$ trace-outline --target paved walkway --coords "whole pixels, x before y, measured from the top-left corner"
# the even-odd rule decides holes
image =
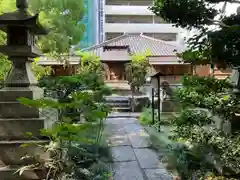
[[[168,173],[159,160],[157,155],[154,151],[149,148],[149,137],[142,126],[137,122],[136,118],[127,116],[126,113],[118,113],[118,115],[111,115],[107,118],[105,127],[107,132],[109,136],[108,141],[110,147],[111,147],[113,158],[113,164],[112,164],[114,180],[172,180],[171,176]]]

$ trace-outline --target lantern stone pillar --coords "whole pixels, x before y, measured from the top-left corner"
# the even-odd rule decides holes
[[[16,0],[17,11],[0,15],[0,30],[6,32],[7,36],[7,45],[0,45],[0,52],[8,56],[8,58],[12,63],[12,68],[5,81],[5,87],[0,90],[0,179],[5,180],[25,180],[32,179],[30,180],[44,179],[44,172],[40,169],[34,171],[30,170],[25,171],[21,176],[15,171],[24,165],[28,165],[36,162],[36,159],[32,158],[27,160],[27,161],[21,158],[26,155],[35,157],[39,155],[40,159],[45,160],[48,156],[43,150],[43,149],[36,145],[25,148],[20,148],[20,144],[46,143],[47,141],[42,138],[39,131],[40,129],[44,128],[44,119],[40,118],[39,109],[26,107],[17,101],[18,98],[23,97],[33,99],[39,98],[43,95],[43,91],[36,86],[37,81],[31,70],[31,62],[42,53],[35,47],[35,35],[42,35],[47,33],[45,29],[38,23],[38,14],[33,16],[30,15],[27,10],[28,4],[26,0]],[[26,137],[25,132],[31,132],[34,137]]]

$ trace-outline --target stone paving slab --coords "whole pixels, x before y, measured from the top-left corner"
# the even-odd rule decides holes
[[[128,124],[137,123],[138,125],[138,123],[135,118],[108,118],[105,120],[105,124]]]
[[[108,124],[109,125],[105,126],[105,129],[104,129],[107,134],[111,136],[112,135],[126,134],[126,132],[124,126],[121,124]]]
[[[114,180],[144,180],[144,178],[140,168],[139,167],[138,163],[135,161],[131,161],[133,162],[126,162],[114,163],[113,166],[114,170],[113,174]]]
[[[120,146],[118,147],[112,147],[111,149],[114,163],[115,162],[131,161],[132,161],[136,160],[134,152],[131,146]]]
[[[107,118],[104,123],[107,124],[120,124],[118,125],[122,124],[123,119],[119,118]]]
[[[130,124],[124,124],[124,128],[127,134],[128,133],[139,132],[139,133],[144,132],[145,132],[144,128],[139,124],[135,124],[134,123]]]
[[[125,134],[114,134],[116,135],[112,135],[108,138],[107,142],[108,142],[110,147],[115,146],[130,146],[131,144],[129,140],[127,135]]]
[[[145,148],[150,147],[149,139],[149,135],[145,132],[131,132],[133,133],[128,133],[128,138],[133,148]]]
[[[124,118],[122,121],[122,122],[124,125],[133,124],[139,124],[138,121],[137,122],[135,118]]]
[[[108,142],[110,147],[111,147],[113,159],[113,164],[112,164],[114,180],[172,180],[171,176],[169,175],[164,166],[159,160],[158,155],[153,150],[149,148],[150,144],[150,138],[148,134],[135,118],[131,117],[120,116],[119,114],[123,114],[127,115],[127,113],[118,113],[118,116],[109,118],[108,117],[105,123],[105,129],[108,133]]]
[[[164,168],[162,163],[159,162],[158,157],[154,151],[150,149],[146,148],[142,148],[144,149],[134,149],[134,154],[135,152],[136,157],[138,160],[141,167],[141,168],[146,169],[160,169]]]
[[[145,170],[144,170],[146,175],[149,180],[173,180],[173,179],[165,169],[147,169]]]

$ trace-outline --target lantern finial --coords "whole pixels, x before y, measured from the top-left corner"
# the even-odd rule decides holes
[[[26,0],[16,0],[16,7],[20,10],[26,10],[28,7],[28,1]]]

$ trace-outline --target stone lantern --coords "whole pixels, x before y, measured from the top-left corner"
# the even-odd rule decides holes
[[[16,100],[20,97],[24,97],[32,99],[40,98],[43,94],[42,90],[36,86],[37,82],[31,70],[31,63],[35,57],[38,57],[41,53],[35,46],[35,35],[42,35],[47,33],[45,29],[38,23],[38,14],[33,16],[30,15],[27,10],[28,4],[26,0],[16,0],[17,11],[0,15],[0,30],[4,31],[7,35],[7,45],[0,45],[0,52],[8,56],[8,58],[12,63],[12,69],[6,79],[4,88],[0,90],[0,171],[0,176],[2,180],[29,179],[45,179],[38,175],[37,171],[25,171],[20,178],[17,174],[14,174],[17,169],[25,164],[33,163],[37,160],[33,158],[26,161],[21,158],[26,155],[35,157],[37,156],[44,160],[47,156],[41,148],[37,146],[32,146],[25,148],[20,148],[20,144],[46,143],[46,141],[41,138],[39,131],[40,129],[44,128],[44,119],[40,118],[39,109],[26,107]],[[25,132],[31,132],[34,137],[26,137]]]

